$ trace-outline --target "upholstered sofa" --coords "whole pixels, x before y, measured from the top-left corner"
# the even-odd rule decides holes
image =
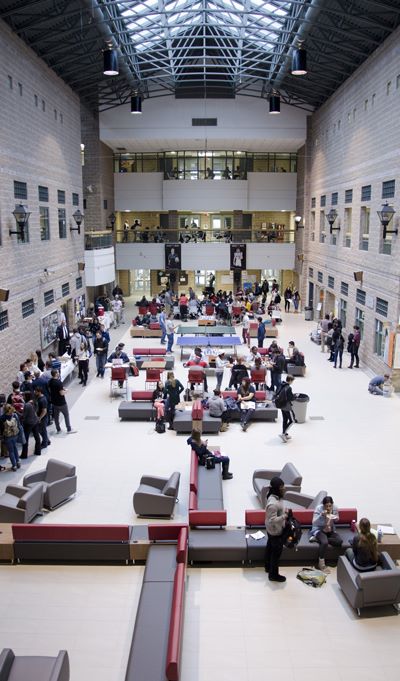
[[[58,653],[57,657],[37,656],[15,656],[11,649],[3,649],[0,655],[0,677],[1,681],[69,681],[70,677],[69,660],[67,651],[63,650]]]
[[[323,498],[329,493],[325,490],[322,490],[314,496],[307,495],[302,493],[289,490],[285,492],[284,499],[284,504],[286,508],[294,509],[307,509],[312,510],[316,508],[320,503],[321,505]]]
[[[371,572],[361,572],[356,570],[345,556],[339,557],[337,568],[337,581],[349,604],[361,615],[361,608],[391,605],[397,606],[400,601],[400,570],[395,564],[387,552],[380,553],[381,565],[382,566]]]
[[[142,476],[139,487],[135,492],[133,496],[133,505],[135,512],[138,516],[156,517],[163,516],[169,517],[173,515],[178,495],[180,479],[180,472],[175,472],[168,478],[149,476]]]
[[[268,402],[266,392],[262,390],[257,390],[255,394],[256,409],[255,410],[251,417],[251,421],[276,421],[279,412],[272,402]],[[232,397],[233,399],[237,398],[237,391],[222,391],[222,398]],[[231,421],[240,421],[240,409],[231,411]]]
[[[46,468],[26,475],[23,480],[24,486],[32,488],[41,484],[43,491],[43,505],[47,508],[51,510],[64,503],[70,499],[76,492],[77,488],[77,479],[75,466],[69,464],[55,459],[48,459]]]
[[[36,515],[40,514],[43,506],[43,485],[37,485],[33,488],[15,485],[7,485],[5,493],[0,496],[0,523],[28,523],[32,521]]]

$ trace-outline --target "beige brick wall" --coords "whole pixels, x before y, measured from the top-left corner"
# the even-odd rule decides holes
[[[80,153],[80,101],[72,92],[4,23],[0,22],[0,84],[2,95],[0,111],[0,163],[1,171],[0,194],[1,235],[0,256],[0,287],[10,289],[9,302],[0,304],[0,312],[8,311],[9,327],[0,332],[0,390],[6,392],[20,362],[26,358],[30,351],[40,347],[40,318],[86,290],[76,290],[76,279],[82,273],[78,273],[78,263],[84,260],[83,233],[70,232],[70,225],[74,225],[72,214],[76,209],[72,204],[72,192],[79,194],[79,207],[83,211]],[[16,236],[9,236],[9,228],[16,229],[12,213],[19,200],[14,198],[14,180],[27,183],[28,199],[22,202],[31,213],[29,224],[30,243],[18,243]],[[50,219],[50,241],[41,241],[39,225],[39,205],[48,206]],[[67,227],[67,239],[60,239],[58,232],[58,207],[66,209]],[[22,319],[21,302],[32,298],[35,302],[34,314]],[[49,188],[49,202],[38,202],[38,184]],[[44,307],[44,292],[54,289],[55,303]],[[70,294],[66,299],[61,296],[61,285],[69,282]],[[66,205],[58,204],[57,189],[65,191]],[[51,273],[45,276],[45,268]]]
[[[297,252],[305,255],[302,278],[302,294],[305,299],[308,286],[308,267],[314,268],[314,283],[317,283],[317,271],[324,273],[322,289],[326,291],[328,275],[333,276],[335,281],[333,292],[336,300],[347,299],[347,317],[346,332],[350,331],[355,321],[355,308],[360,307],[365,313],[364,336],[361,347],[361,360],[374,371],[380,372],[387,368],[382,360],[374,353],[375,319],[396,325],[399,319],[399,237],[393,237],[392,255],[381,254],[382,231],[377,214],[382,204],[382,181],[396,180],[396,196],[388,200],[397,211],[393,227],[399,227],[400,203],[400,174],[399,151],[400,127],[400,65],[398,54],[400,33],[398,29],[310,119],[306,144],[299,156],[298,175],[299,189],[304,188],[304,206],[299,195],[298,210],[303,211],[306,227],[297,238]],[[337,234],[337,245],[330,245],[329,227],[326,222],[326,244],[319,243],[319,227],[320,211],[330,212],[332,192],[338,192],[337,222],[342,228]],[[360,250],[360,214],[362,205],[370,207],[369,251]],[[354,271],[364,271],[363,286],[367,299],[367,306],[356,304],[356,289],[361,287],[353,278]],[[346,247],[344,243],[345,210],[348,206],[352,208],[351,247]],[[383,317],[375,312],[377,296],[388,302],[388,317]],[[310,239],[312,211],[311,200],[316,197],[315,220],[315,242]],[[372,196],[370,201],[361,201],[361,187],[371,184]],[[345,205],[345,192],[348,188],[353,190],[353,202]],[[341,281],[349,285],[349,297],[340,294]],[[326,209],[320,208],[320,195],[326,195]],[[332,297],[327,304],[332,307]]]

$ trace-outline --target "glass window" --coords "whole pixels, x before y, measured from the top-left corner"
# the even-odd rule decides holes
[[[325,243],[326,234],[325,229],[325,215],[324,211],[320,211],[320,221],[319,238],[319,242],[321,243]]]
[[[347,315],[347,301],[342,299],[340,299],[340,304],[339,315],[342,326],[344,328],[346,327]]]
[[[322,195],[320,198],[320,205],[321,207],[325,207],[326,205],[326,195]]]
[[[319,271],[318,270],[317,277],[319,283],[323,283],[323,273]]]
[[[76,278],[76,288],[77,290],[82,288],[83,283],[82,276],[80,276]]]
[[[343,282],[341,282],[341,294],[344,295],[348,296],[349,287],[347,283]]]
[[[14,181],[14,198],[23,200],[27,200],[28,196],[27,191],[27,183],[18,181]]]
[[[67,238],[66,216],[66,210],[62,208],[58,208],[58,218],[59,238],[63,239]]]
[[[375,330],[374,347],[374,351],[378,356],[383,357],[384,353],[384,339],[383,326],[383,322],[375,318]]]
[[[352,203],[353,197],[353,190],[351,189],[345,191],[345,203]]]
[[[355,309],[355,325],[359,326],[361,337],[362,339],[364,335],[364,328],[365,314],[363,310],[357,307]]]
[[[335,282],[334,277],[329,275],[328,278],[328,287],[333,289],[335,284]]]
[[[69,282],[67,282],[62,285],[62,296],[64,297],[68,296],[70,291],[70,287]]]
[[[54,290],[52,289],[45,292],[44,293],[44,305],[46,306],[50,305],[54,303]]]
[[[388,301],[382,299],[378,297],[376,299],[376,313],[381,315],[387,317],[388,313]]]
[[[40,232],[40,237],[42,241],[50,239],[50,234],[49,211],[49,207],[39,206],[39,210]]]
[[[215,270],[198,270],[196,271],[195,272],[195,285],[199,287],[202,287],[207,286],[211,275],[215,276]]]
[[[140,291],[150,290],[150,270],[146,269],[138,269],[134,271],[133,281],[134,285],[134,289]]]
[[[8,312],[7,310],[4,310],[0,311],[0,331],[5,330],[9,325],[8,316]]]
[[[34,314],[34,299],[32,298],[22,302],[21,307],[22,313],[22,317],[25,318]]]
[[[311,200],[311,207],[314,208],[316,207],[316,199],[314,196]]]
[[[333,192],[331,196],[331,205],[333,206],[338,204],[338,192]]]
[[[369,246],[369,239],[370,217],[370,208],[362,205],[360,216],[360,249],[368,252]]]
[[[366,295],[365,291],[361,289],[357,289],[356,294],[356,300],[359,304],[364,305],[365,305],[366,301]]]
[[[40,202],[48,202],[49,200],[49,192],[48,187],[43,186],[39,186],[38,189],[38,197]]]
[[[352,208],[346,208],[344,212],[344,238],[343,245],[348,248],[352,247],[351,246],[352,219]]]
[[[65,204],[66,199],[65,198],[65,191],[61,190],[58,190],[57,193],[57,200],[59,204]]]
[[[389,198],[391,198],[395,196],[395,180],[391,180],[382,183],[382,199]]]
[[[361,201],[367,201],[371,200],[371,185],[365,185],[367,186],[362,186],[361,191]]]
[[[392,249],[392,234],[388,234],[387,233],[385,241],[383,238],[382,232],[381,231],[380,242],[380,253],[382,254],[391,255]]]
[[[314,271],[312,267],[309,267],[308,273],[309,271],[309,277],[312,278],[313,278],[314,274]]]
[[[79,194],[77,193],[72,193],[72,205],[75,206],[79,206]]]

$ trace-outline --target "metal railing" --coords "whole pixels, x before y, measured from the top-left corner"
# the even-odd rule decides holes
[[[113,246],[113,234],[108,231],[98,231],[94,232],[85,232],[85,250],[94,250],[108,248]]]
[[[295,240],[295,230],[290,228],[254,229],[248,228],[212,230],[203,230],[199,229],[193,230],[165,229],[158,228],[148,229],[139,229],[116,230],[116,243],[193,243],[210,242],[229,243],[233,242],[238,243],[293,243]]]

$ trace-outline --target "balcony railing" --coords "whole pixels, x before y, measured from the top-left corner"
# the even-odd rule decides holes
[[[108,231],[97,231],[95,232],[89,232],[85,233],[85,250],[94,250],[108,248],[113,246],[113,234]]]
[[[198,230],[161,229],[121,230],[116,230],[116,239],[117,243],[192,243],[210,242],[229,243],[233,242],[238,243],[242,242],[251,243],[293,243],[295,240],[295,229],[278,227],[274,229],[269,228],[265,229],[248,228],[213,230]]]

